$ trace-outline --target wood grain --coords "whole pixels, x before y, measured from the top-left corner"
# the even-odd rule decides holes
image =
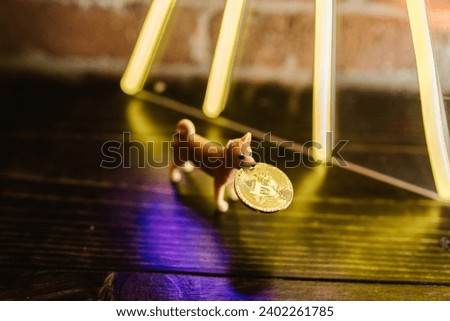
[[[176,300],[191,301],[231,301],[242,300],[251,301],[255,300],[262,301],[353,301],[357,300],[368,301],[396,301],[409,300],[446,301],[450,300],[448,286],[422,285],[410,285],[346,282],[268,278],[205,276],[174,273],[128,272],[117,272],[109,273],[92,271],[30,270],[1,270],[0,279],[0,300],[44,300],[48,301],[73,300],[78,300],[163,301],[172,301]]]
[[[71,301],[90,300],[99,300],[99,290],[102,286],[107,275],[106,273],[96,272],[64,271],[58,271],[8,270],[0,270],[0,300],[17,300],[21,301],[30,300],[38,301],[43,300],[48,301],[67,300]]]
[[[200,284],[201,292],[192,289],[191,299],[208,299],[207,293],[216,293],[210,297],[228,298],[223,284],[233,284],[231,290],[239,292],[241,279],[245,299],[265,298],[270,299],[447,299],[450,282],[450,252],[439,242],[450,235],[450,212],[447,206],[339,168],[284,168],[282,163],[277,164],[291,177],[295,191],[295,198],[290,208],[277,214],[265,215],[251,211],[239,203],[232,204],[230,212],[221,216],[215,211],[211,179],[197,170],[176,186],[170,185],[167,168],[138,167],[137,147],[131,150],[130,168],[101,169],[102,145],[109,140],[122,141],[124,131],[131,133],[132,142],[124,145],[126,153],[133,146],[150,141],[154,143],[146,153],[149,158],[154,152],[158,161],[168,156],[161,142],[170,142],[175,124],[184,114],[126,96],[108,83],[92,82],[80,87],[54,83],[19,80],[6,83],[4,115],[0,120],[2,154],[0,176],[0,267],[11,275],[16,268],[31,274],[27,279],[40,278],[39,271],[66,271],[95,282],[110,270],[137,282],[134,287],[149,280],[166,284],[165,278],[182,282],[195,287]],[[211,122],[196,120],[198,131],[210,138],[223,143],[242,134]],[[70,292],[77,278],[62,276],[68,283],[69,292],[55,294],[55,298],[93,298],[90,284],[86,293]],[[2,298],[26,298],[22,283],[15,293],[8,284],[2,288]],[[203,288],[212,280],[220,280],[217,293]],[[253,117],[264,125],[270,114],[255,113]],[[271,124],[275,130],[283,127],[283,119],[273,118]],[[255,149],[272,163],[283,158],[268,159],[267,150]],[[149,292],[141,287],[142,296]],[[47,297],[38,293],[35,299]],[[24,87],[28,95],[20,95]]]

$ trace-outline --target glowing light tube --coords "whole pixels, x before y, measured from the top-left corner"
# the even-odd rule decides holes
[[[160,43],[176,1],[177,0],[153,0],[130,59],[127,67],[121,80],[121,89],[128,94],[133,95],[140,91],[143,87],[157,52]]]
[[[229,89],[231,74],[239,36],[240,27],[243,19],[246,0],[228,0],[225,7],[220,30],[214,54],[203,105],[203,111],[206,116],[213,118],[218,116],[225,107]]]
[[[437,192],[442,199],[446,200],[450,200],[450,185],[449,136],[443,98],[439,81],[438,73],[435,62],[428,23],[425,0],[406,0],[416,60],[418,75],[420,93],[425,135],[429,157]]]
[[[314,54],[314,60],[313,101],[313,112],[312,135],[313,141],[320,147],[312,149],[312,155],[315,160],[319,160],[323,162],[329,162],[331,159],[331,151],[333,144],[331,140],[333,136],[327,133],[334,133],[335,95],[335,50],[336,16],[335,12],[336,0],[322,0],[315,2],[316,6],[315,11],[315,31]]]

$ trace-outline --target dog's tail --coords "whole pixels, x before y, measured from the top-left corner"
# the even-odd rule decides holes
[[[179,121],[176,126],[176,132],[180,134],[180,138],[186,138],[190,135],[194,135],[195,133],[195,127],[193,123],[188,119],[183,119]]]

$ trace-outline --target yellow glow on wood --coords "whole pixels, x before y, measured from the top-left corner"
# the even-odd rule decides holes
[[[152,4],[147,15],[134,49],[120,84],[123,91],[128,94],[133,95],[140,91],[143,87],[150,69],[152,65],[172,11],[177,0],[153,0]]]
[[[243,19],[246,0],[228,0],[226,4],[217,43],[214,54],[203,105],[203,111],[206,116],[213,118],[218,116],[225,107],[229,89],[231,75],[239,34],[241,23]]]

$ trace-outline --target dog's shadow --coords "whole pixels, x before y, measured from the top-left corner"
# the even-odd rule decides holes
[[[170,213],[171,219],[164,221],[166,226],[152,227],[160,230],[152,234],[162,239],[170,231],[176,231],[164,245],[165,241],[152,238],[155,244],[149,244],[146,251],[154,266],[146,272],[112,272],[106,279],[100,293],[100,299],[105,300],[262,300],[267,299],[265,292],[270,286],[270,264],[259,264],[247,243],[242,240],[242,236],[245,222],[249,215],[258,215],[238,202],[230,202],[230,210],[226,213],[219,213],[214,200],[212,179],[199,171],[183,175],[182,181],[173,185],[175,206],[180,209],[175,213]],[[239,218],[242,214],[246,216],[246,220]],[[180,244],[177,248],[173,244]]]
[[[238,294],[243,296],[247,299],[256,298],[262,299],[263,294],[270,284],[269,278],[271,275],[270,263],[268,259],[263,265],[255,259],[255,254],[241,236],[247,227],[245,226],[246,220],[242,220],[240,215],[244,215],[251,220],[253,216],[258,216],[262,215],[246,207],[238,201],[228,200],[230,207],[228,212],[222,213],[217,210],[217,205],[215,202],[213,192],[213,181],[203,173],[199,171],[193,171],[195,172],[184,175],[184,181],[180,184],[173,184],[177,192],[176,194],[179,201],[195,211],[202,219],[207,221],[214,227],[215,233],[220,236],[220,245],[224,247],[229,256],[227,273],[231,285],[236,290]],[[257,244],[251,244],[251,247],[258,247]],[[263,242],[263,237],[256,240]],[[186,194],[186,188],[190,190]]]

